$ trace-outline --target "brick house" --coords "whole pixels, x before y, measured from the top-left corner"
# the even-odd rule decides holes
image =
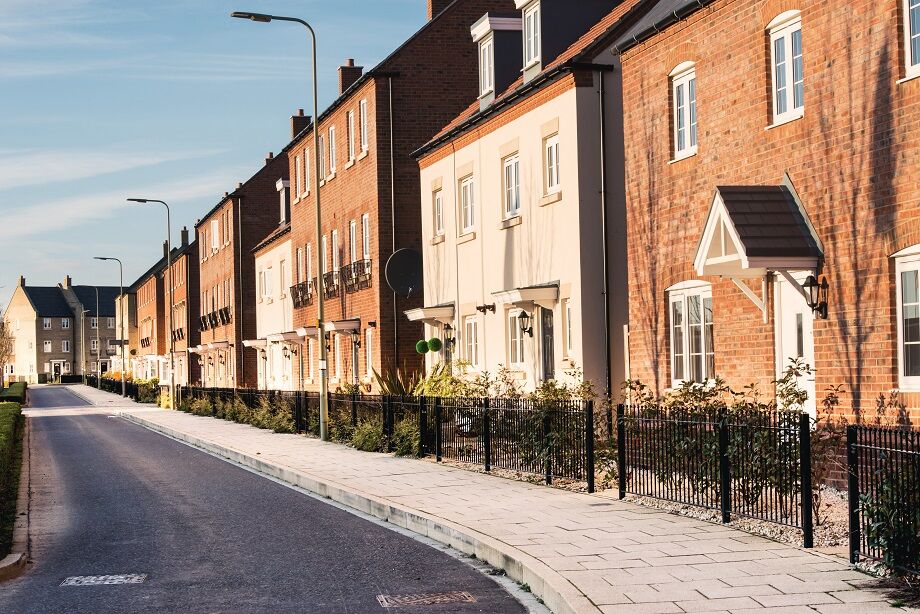
[[[165,255],[128,288],[128,292],[135,295],[137,334],[137,347],[131,347],[133,375],[135,379],[165,379],[167,373],[166,356],[168,349],[165,314],[166,301],[164,275],[166,268],[166,245],[164,241],[163,251]]]
[[[250,178],[225,195],[196,225],[199,266],[199,306],[196,323],[200,330],[200,342],[188,350],[199,358],[201,385],[208,387],[257,387],[257,354],[253,351],[244,351],[242,341],[256,338],[255,262],[252,253],[253,248],[277,227],[278,180],[286,181],[288,176],[288,162],[286,153],[276,156],[270,153],[261,168]]]
[[[530,391],[546,380],[569,382],[584,378],[602,392],[624,377],[623,328],[627,321],[626,260],[622,237],[625,233],[622,132],[615,116],[620,104],[620,85],[614,59],[603,43],[635,22],[640,12],[637,1],[602,0],[580,3],[577,12],[560,0],[516,0],[517,14],[488,13],[469,24],[469,34],[478,47],[479,91],[468,100],[473,103],[416,153],[420,165],[425,284],[425,307],[405,312],[409,319],[426,323],[426,335],[451,341],[440,352],[427,354],[428,368],[453,357],[461,358],[474,373],[506,367],[523,388]]]
[[[920,420],[920,301],[917,297],[920,242],[920,15],[913,1],[854,0],[844,3],[821,0],[658,0],[641,21],[613,44],[622,62],[626,156],[630,307],[629,330],[630,374],[660,392],[684,381],[704,381],[719,375],[736,389],[754,382],[767,397],[773,394],[773,381],[793,357],[815,367],[799,381],[809,391],[812,412],[830,386],[843,385],[841,412],[853,420],[874,415],[876,397],[901,390],[902,416]]]
[[[12,362],[4,367],[5,373],[10,380],[38,383],[56,380],[62,376],[83,375],[84,371],[94,374],[98,368],[108,370],[109,342],[115,338],[114,322],[115,302],[119,289],[115,287],[99,286],[99,307],[97,312],[95,286],[73,286],[68,275],[63,283],[56,286],[28,286],[24,277],[20,277],[3,317],[4,325],[11,331],[14,338],[14,353]]]
[[[403,318],[402,311],[422,306],[421,294],[407,298],[395,296],[384,280],[384,264],[398,248],[421,249],[421,232],[418,166],[410,155],[477,97],[476,46],[469,37],[469,25],[489,10],[514,11],[513,0],[429,0],[427,23],[368,73],[349,60],[339,71],[339,96],[318,118],[321,160],[319,169],[314,169],[313,124],[301,115],[293,119],[295,134],[288,148],[291,184],[291,238],[294,267],[294,325],[302,335],[304,361],[301,376],[304,389],[319,389],[316,292],[324,291],[330,389],[358,383],[368,390],[373,386],[372,371],[419,370],[422,361],[413,348],[423,333],[421,325]],[[319,172],[322,182],[322,238],[316,236],[313,172]]]
[[[184,386],[197,384],[200,380],[200,367],[196,356],[190,356],[189,348],[196,347],[200,344],[200,309],[199,300],[200,296],[198,246],[197,241],[189,242],[189,231],[184,227],[181,232],[181,243],[179,248],[174,249],[172,260],[173,300],[174,306],[172,324],[172,336],[174,340],[174,354],[176,374],[176,384]],[[168,302],[168,291],[165,298]]]

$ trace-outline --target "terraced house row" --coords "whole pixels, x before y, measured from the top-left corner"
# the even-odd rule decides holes
[[[920,420],[920,296],[920,4],[915,0],[653,0],[430,0],[426,25],[367,72],[350,59],[339,70],[339,95],[316,119],[297,112],[291,119],[291,140],[196,223],[196,239],[177,248],[175,276],[188,286],[174,289],[173,331],[165,332],[163,262],[132,287],[137,308],[124,311],[140,332],[130,337],[135,372],[165,378],[172,350],[178,381],[209,386],[317,390],[324,366],[332,387],[374,390],[373,371],[430,369],[447,360],[472,373],[505,370],[527,390],[546,380],[591,380],[598,390],[617,394],[621,381],[638,378],[658,394],[687,383],[723,378],[736,390],[753,382],[766,397],[791,359],[812,366],[799,377],[815,413],[828,386],[844,386],[842,412],[854,417],[873,410],[878,397],[899,390],[904,409]],[[385,263],[401,247],[422,255],[423,291],[398,296],[385,281]],[[436,351],[418,355],[416,343],[434,338]],[[314,216],[318,181],[322,216],[319,231]],[[322,328],[318,327],[318,296],[327,306]],[[320,343],[328,348],[328,363],[320,364]]]

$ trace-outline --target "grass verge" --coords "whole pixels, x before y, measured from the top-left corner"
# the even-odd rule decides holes
[[[9,553],[12,543],[13,528],[16,516],[16,508],[18,487],[22,457],[22,437],[24,421],[21,412],[21,407],[18,403],[4,402],[0,404],[0,559]]]

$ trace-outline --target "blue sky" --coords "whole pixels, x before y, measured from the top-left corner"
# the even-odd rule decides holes
[[[58,283],[68,273],[80,284],[117,284],[117,266],[92,260],[95,255],[122,257],[128,284],[157,259],[166,232],[163,207],[124,204],[129,196],[160,198],[172,204],[174,238],[183,225],[190,226],[239,181],[247,179],[262,163],[267,151],[279,152],[289,141],[289,117],[300,107],[310,114],[310,78],[305,30],[296,24],[264,24],[229,18],[232,9],[297,16],[311,21],[319,35],[320,107],[335,99],[338,66],[350,57],[369,69],[425,22],[425,0],[44,0],[0,0],[0,242],[0,304],[5,303],[21,273],[30,285]]]

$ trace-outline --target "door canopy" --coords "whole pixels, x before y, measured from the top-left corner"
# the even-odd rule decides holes
[[[774,186],[722,186],[717,188],[694,261],[694,268],[699,276],[721,276],[733,278],[761,278],[771,271],[816,270],[823,256],[821,245],[804,209],[801,205],[790,182]]]

